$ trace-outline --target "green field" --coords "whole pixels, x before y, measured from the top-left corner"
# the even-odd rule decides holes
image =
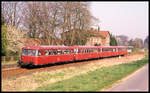
[[[73,77],[72,78],[60,81],[53,84],[49,84],[41,87],[39,87],[34,91],[99,91],[99,90],[111,85],[117,81],[128,75],[132,73],[143,66],[148,63],[148,57],[147,55],[144,59],[129,63],[125,63],[113,66],[107,67],[103,67],[99,69],[94,70],[96,71],[91,71],[85,74],[78,75]]]

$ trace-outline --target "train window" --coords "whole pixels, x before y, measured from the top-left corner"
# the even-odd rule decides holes
[[[85,49],[85,53],[88,53],[88,49]]]
[[[23,49],[22,52],[23,57],[24,55],[28,55],[28,50],[27,49]]]
[[[88,53],[90,53],[90,49],[88,49]]]
[[[40,50],[42,56],[45,55],[45,50],[43,49]]]
[[[62,54],[67,54],[67,51],[66,50],[62,50]]]
[[[53,50],[49,50],[49,55],[54,55],[53,52]]]
[[[81,52],[84,53],[84,49],[81,49]]]
[[[35,56],[36,54],[36,50],[28,50],[28,55],[31,56]]]
[[[45,50],[45,55],[48,56],[49,55],[49,51],[47,50]]]
[[[102,48],[101,49],[100,47],[99,52],[102,52]]]
[[[86,53],[86,49],[84,49],[84,53]]]
[[[28,50],[28,55],[31,56],[32,54],[32,50]]]
[[[98,50],[97,49],[93,49],[93,52],[98,52]]]
[[[93,51],[93,49],[90,49],[90,53],[94,52]]]
[[[71,50],[69,48],[67,51],[67,54],[70,54]]]
[[[41,56],[45,55],[45,50],[41,49],[42,50],[38,50],[38,56],[40,56],[43,55]]]
[[[87,52],[90,53],[89,49],[87,49]]]
[[[70,54],[71,52],[71,50],[67,50],[68,52],[66,53]]]
[[[91,49],[91,52],[93,52],[93,49]]]
[[[87,49],[87,53],[89,53],[89,49]]]
[[[113,49],[113,53],[114,52],[117,50]]]
[[[41,53],[39,49],[38,52],[38,56],[41,56]]]
[[[64,51],[66,50],[61,50],[61,53],[62,55],[66,53]]]
[[[81,49],[78,49],[78,53],[81,53]]]
[[[87,49],[85,49],[85,53],[87,53]]]
[[[90,49],[88,49],[88,53],[90,53]]]
[[[62,50],[57,50],[57,54],[60,55],[62,54]]]
[[[120,51],[125,51],[125,48],[119,48]]]
[[[81,53],[84,53],[83,49],[81,49]]]
[[[103,48],[104,53],[105,52],[110,52],[114,50],[111,48]]]
[[[82,49],[82,53],[87,53],[98,52],[98,50],[96,49]]]
[[[79,49],[74,49],[73,53],[77,53],[75,54],[79,53]]]
[[[88,53],[88,49],[84,49],[84,53]]]
[[[82,53],[85,53],[85,51],[86,50],[82,49]]]
[[[52,49],[48,51],[49,55],[57,55],[58,53],[58,55],[62,54],[62,50],[60,50]]]
[[[89,53],[89,49],[87,49],[87,53]]]
[[[53,51],[53,55],[57,55],[57,50],[55,48]]]
[[[67,49],[63,51],[63,54],[70,54],[70,50],[68,49]]]

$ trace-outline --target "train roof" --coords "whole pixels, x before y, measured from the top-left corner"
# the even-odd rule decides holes
[[[81,49],[86,48],[127,48],[127,46],[26,46],[22,48],[25,49],[72,49],[77,48]]]
[[[64,48],[67,49],[65,48],[70,49],[70,47],[68,46],[26,46],[22,48],[25,49],[60,49]]]
[[[99,48],[127,48],[127,46],[96,46]]]

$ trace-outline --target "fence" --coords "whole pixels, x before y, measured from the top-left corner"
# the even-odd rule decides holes
[[[19,60],[20,57],[18,56],[1,56],[1,59],[3,62],[8,61],[15,61]]]

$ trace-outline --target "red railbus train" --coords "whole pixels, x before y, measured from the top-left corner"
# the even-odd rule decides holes
[[[22,53],[21,58],[18,62],[19,66],[34,66],[50,64],[54,63],[65,62],[75,61],[89,59],[97,58],[108,57],[115,56],[126,55],[127,53],[127,47],[125,46],[27,46],[22,48]]]

